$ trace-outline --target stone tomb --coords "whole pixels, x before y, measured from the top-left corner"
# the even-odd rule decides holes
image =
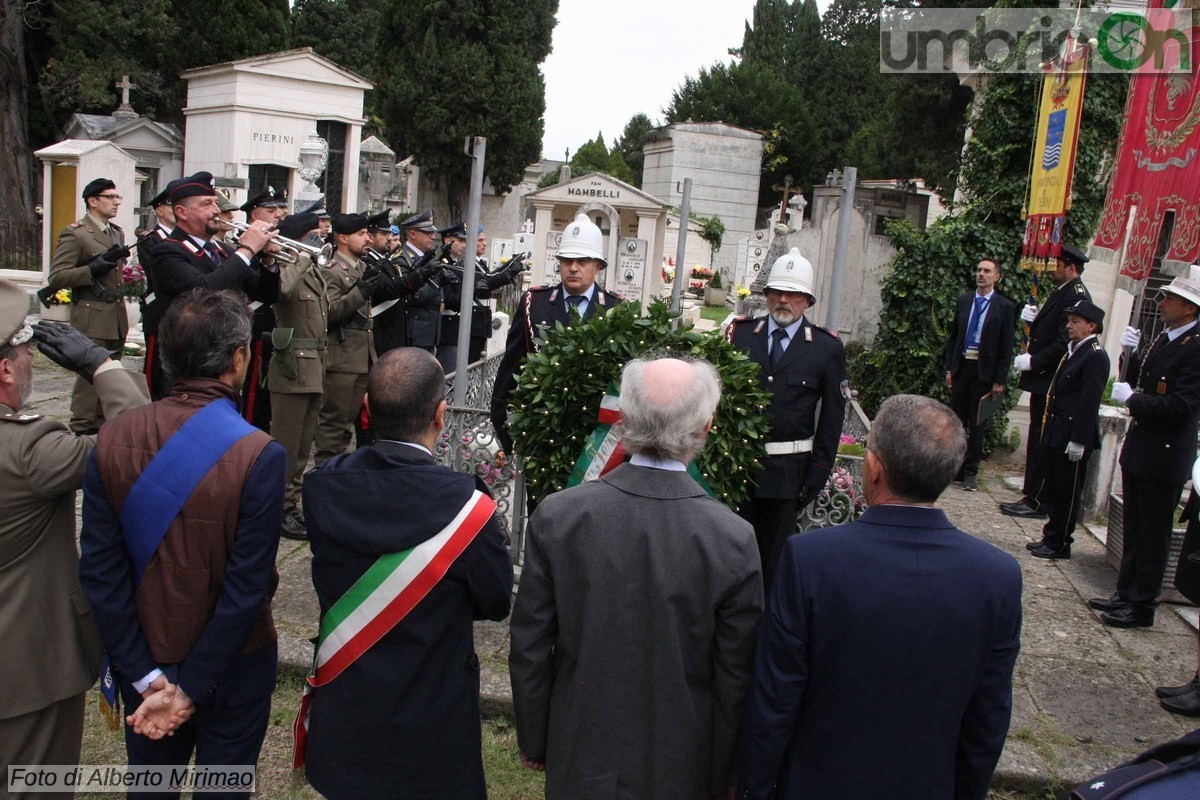
[[[533,242],[533,285],[558,283],[558,266],[556,257],[563,231],[580,212],[586,214],[603,232],[608,268],[602,271],[597,281],[607,290],[618,294],[628,301],[639,301],[644,309],[659,295],[662,283],[659,265],[663,257],[668,207],[666,203],[628,184],[602,173],[594,173],[530,193],[526,199],[535,211]]]

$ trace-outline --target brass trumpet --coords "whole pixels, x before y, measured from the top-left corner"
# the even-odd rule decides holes
[[[285,263],[293,264],[297,262],[301,253],[307,253],[319,267],[324,267],[329,261],[333,253],[332,245],[326,244],[322,247],[317,247],[278,235],[270,242],[280,248],[278,252],[267,253]],[[218,219],[219,224],[237,232],[239,235],[252,226],[248,224]]]

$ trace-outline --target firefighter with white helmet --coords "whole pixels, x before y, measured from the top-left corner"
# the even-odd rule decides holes
[[[726,334],[729,341],[760,365],[760,385],[772,394],[768,412],[771,428],[761,471],[748,501],[738,512],[754,526],[763,565],[764,587],[770,587],[786,538],[797,530],[797,515],[816,497],[827,482],[836,456],[845,408],[846,372],[844,349],[838,336],[808,321],[803,314],[815,304],[813,267],[796,247],[773,263],[766,285],[767,317],[734,319]]]
[[[491,417],[498,440],[506,452],[512,453],[512,442],[506,427],[508,407],[526,354],[534,351],[540,331],[545,328],[552,329],[557,322],[569,327],[575,321],[589,319],[598,314],[603,314],[621,301],[619,297],[604,290],[595,283],[596,276],[607,266],[602,232],[581,212],[563,232],[558,253],[560,284],[530,288],[521,298],[509,329],[505,351],[495,381],[491,407]]]

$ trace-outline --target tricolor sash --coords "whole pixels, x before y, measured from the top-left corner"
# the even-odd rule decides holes
[[[616,427],[621,420],[619,389],[611,382],[602,398],[598,418],[598,424],[587,440],[568,479],[567,486],[572,487],[601,477],[624,462],[627,455]],[[687,472],[709,496],[715,497],[715,493],[692,460],[687,466]]]
[[[176,517],[201,480],[233,445],[256,430],[240,416],[234,402],[220,397],[196,412],[167,440],[139,475],[123,503],[119,519],[126,550],[133,569],[135,589],[140,582],[149,563]],[[101,710],[113,731],[120,728],[119,694],[110,661],[106,656],[101,676]]]
[[[299,769],[305,762],[310,707],[315,689],[332,681],[399,623],[432,590],[492,516],[496,507],[492,498],[476,489],[451,522],[433,537],[407,550],[383,555],[338,599],[321,620],[312,666],[304,687],[299,710],[293,725],[294,756],[293,769]]]

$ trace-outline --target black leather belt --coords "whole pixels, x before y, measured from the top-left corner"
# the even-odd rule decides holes
[[[341,325],[342,329],[357,330],[369,330],[370,326],[370,320],[357,315],[355,317]]]
[[[108,303],[116,303],[120,298],[116,292],[105,290],[101,291],[97,291],[95,287],[77,287],[75,291],[78,299],[87,300],[93,300]]]

